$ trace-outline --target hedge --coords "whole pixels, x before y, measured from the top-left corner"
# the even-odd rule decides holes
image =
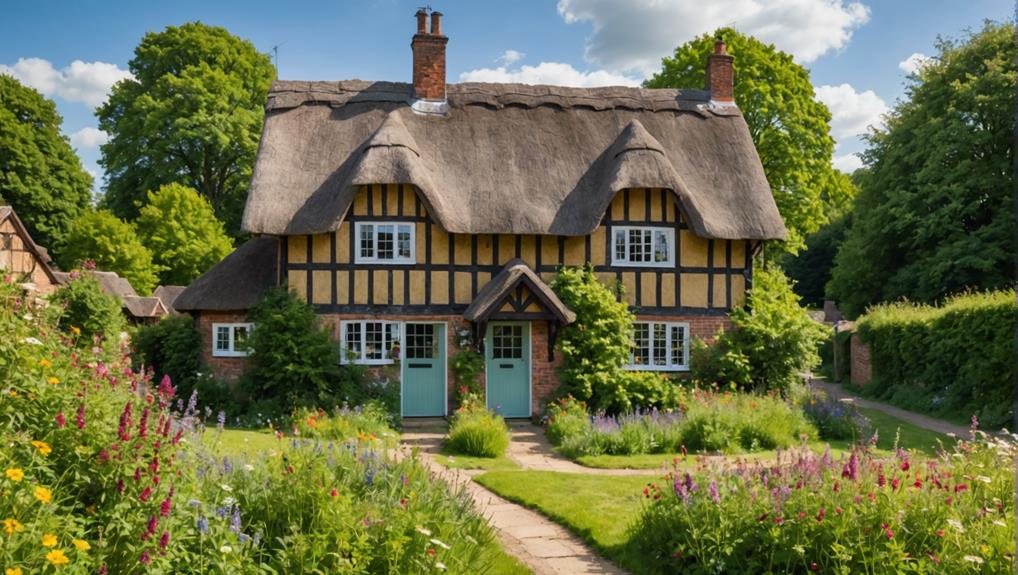
[[[904,407],[955,420],[965,420],[975,414],[985,427],[1009,426],[1014,414],[1015,338],[1017,305],[1014,290],[968,294],[952,297],[939,307],[901,302],[874,307],[857,321],[857,329],[863,341],[870,346],[873,378],[864,388],[864,393]]]

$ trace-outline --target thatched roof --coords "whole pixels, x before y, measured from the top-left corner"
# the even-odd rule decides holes
[[[193,282],[176,299],[172,307],[179,311],[239,311],[248,309],[254,305],[266,291],[277,285],[279,243],[277,237],[263,236],[249,240]]]
[[[123,298],[123,306],[128,312],[132,316],[136,318],[157,318],[167,315],[167,310],[158,297],[127,296]]]
[[[186,286],[167,286],[159,285],[153,293],[154,297],[159,298],[168,313],[172,315],[179,315],[179,312],[176,311],[174,307],[174,303],[177,298],[186,288]]]
[[[525,285],[544,307],[563,324],[569,324],[575,321],[575,313],[568,308],[539,276],[521,259],[513,259],[481,289],[462,316],[470,322],[484,322],[494,314],[508,295],[519,285]]]
[[[123,300],[127,297],[137,297],[137,294],[133,287],[126,278],[120,277],[116,272],[101,271],[97,270],[91,273],[99,283],[104,292]]]
[[[786,233],[745,122],[737,107],[711,105],[707,92],[699,90],[656,90],[624,87],[576,88],[506,84],[452,84],[447,87],[449,111],[446,116],[417,114],[410,107],[410,84],[375,82],[276,82],[270,90],[265,124],[243,220],[245,231],[277,235],[321,233],[337,229],[361,184],[408,183],[419,188],[437,221],[452,233],[525,233],[575,236],[589,234],[597,227],[616,192],[627,187],[663,187],[674,191],[694,231],[701,237],[739,239],[783,239]]]

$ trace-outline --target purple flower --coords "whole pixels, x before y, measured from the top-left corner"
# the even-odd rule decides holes
[[[721,501],[720,495],[716,481],[712,480],[709,486],[709,494],[712,501],[717,504]]]
[[[239,533],[242,528],[240,508],[236,505],[232,507],[232,512],[230,522],[230,530],[235,533]]]
[[[226,416],[225,411],[220,410],[217,416],[217,430],[222,431],[225,425],[226,420]]]
[[[208,533],[209,528],[208,519],[202,516],[197,519],[196,523],[196,527],[200,534],[204,534]]]

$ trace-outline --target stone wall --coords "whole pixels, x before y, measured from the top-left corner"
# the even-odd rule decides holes
[[[862,386],[868,383],[871,378],[871,369],[870,351],[867,345],[862,341],[857,333],[852,333],[850,340],[850,379],[852,383],[857,386]]]

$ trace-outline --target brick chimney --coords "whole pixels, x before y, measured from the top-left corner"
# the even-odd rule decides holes
[[[413,54],[413,97],[422,100],[444,101],[446,97],[446,45],[449,39],[441,33],[441,22],[442,14],[436,11],[430,12],[431,27],[429,33],[426,29],[429,15],[427,9],[421,9],[416,13],[417,25],[417,31],[412,39],[411,46]]]
[[[723,104],[734,104],[734,82],[733,65],[734,57],[727,53],[726,44],[720,35],[714,42],[714,51],[708,58],[706,74],[707,84],[706,88],[709,92],[711,101]]]

